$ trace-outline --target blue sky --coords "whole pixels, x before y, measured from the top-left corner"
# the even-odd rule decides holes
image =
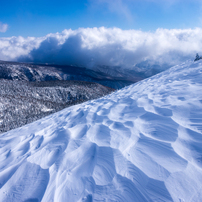
[[[72,0],[7,0],[1,1],[0,8],[0,32],[0,37],[21,36],[25,37],[30,36],[39,37],[51,33],[61,32],[65,29],[77,29],[81,27],[85,28],[90,27],[99,27],[103,26],[108,28],[113,27],[117,27],[125,30],[132,29],[146,31],[154,31],[159,28],[174,29],[182,29],[200,27],[202,26],[202,8],[200,0],[121,0],[78,0],[80,1]]]

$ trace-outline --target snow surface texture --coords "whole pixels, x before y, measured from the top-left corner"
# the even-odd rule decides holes
[[[202,200],[202,74],[202,61],[195,62],[188,62],[170,69],[151,78],[142,81],[125,88],[105,97],[68,108],[25,126],[0,135],[0,201],[48,202],[101,201],[121,201],[125,202],[158,201],[193,202]]]

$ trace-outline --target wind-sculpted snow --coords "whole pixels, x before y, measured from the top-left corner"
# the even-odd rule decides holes
[[[197,202],[202,201],[202,122],[202,63],[187,62],[180,66],[176,66],[160,74],[125,88],[105,97],[68,108],[33,123],[0,135],[0,201],[32,201],[36,202],[40,201],[47,202],[53,201],[57,202],[76,201],[114,201],[133,202],[158,201]]]

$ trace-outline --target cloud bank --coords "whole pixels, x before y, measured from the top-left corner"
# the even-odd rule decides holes
[[[25,38],[21,37],[0,38],[0,60],[6,60],[41,63],[48,63],[74,65],[83,66],[91,68],[95,67],[99,65],[119,66],[126,68],[135,68],[138,64],[142,64],[146,61],[150,63],[150,65],[157,64],[161,66],[170,66],[178,64],[188,59],[194,59],[196,53],[202,53],[202,29],[198,28],[192,29],[170,29],[158,29],[154,32],[145,32],[138,30],[122,30],[118,28],[109,28],[102,27],[98,28],[82,28],[75,30],[65,30],[61,33],[49,34],[46,36],[38,38],[32,37]]]
[[[8,24],[4,24],[0,22],[0,32],[6,32],[8,28]]]

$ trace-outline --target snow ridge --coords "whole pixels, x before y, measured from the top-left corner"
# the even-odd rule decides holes
[[[201,201],[202,197],[201,183],[202,178],[202,64],[199,60],[198,62],[187,62],[179,66],[175,66],[164,72],[150,78],[134,84],[105,97],[68,108],[25,126],[0,135],[0,201],[44,201],[55,201],[59,202],[68,201],[174,201]]]

